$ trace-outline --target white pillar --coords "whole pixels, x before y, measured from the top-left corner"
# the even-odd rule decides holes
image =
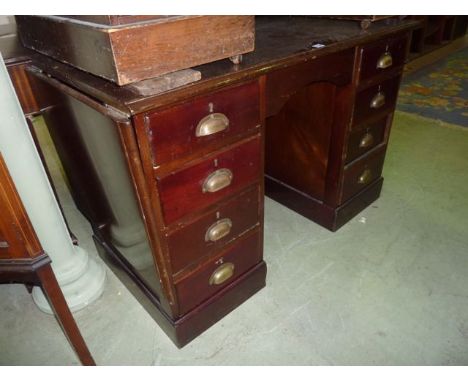
[[[1,55],[0,53],[0,116],[0,150],[33,226],[44,250],[52,260],[52,268],[71,311],[79,310],[97,299],[103,292],[105,280],[105,270],[103,265],[90,258],[87,252],[81,248],[73,245],[63,218],[25,120],[24,116]],[[33,291],[33,299],[41,310],[48,313],[52,313],[48,303],[40,288],[35,287]]]

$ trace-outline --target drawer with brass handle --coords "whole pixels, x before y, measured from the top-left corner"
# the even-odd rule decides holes
[[[380,177],[384,163],[385,151],[385,145],[383,145],[379,148],[377,148],[358,160],[345,167],[342,191],[341,203],[342,203],[349,199],[374,181]]]
[[[257,81],[225,89],[220,91],[205,95],[171,108],[148,113],[145,118],[148,139],[150,143],[154,165],[159,165],[192,154],[212,151],[241,136],[258,131],[260,124],[259,90]]]
[[[383,114],[392,112],[395,106],[400,82],[400,75],[386,80],[378,84],[365,89],[356,94],[356,98],[353,121],[353,128],[358,127],[361,123],[366,123],[370,120],[375,119],[375,117]]]
[[[177,280],[175,286],[178,297],[180,313],[184,314],[194,308],[202,302],[227,286],[237,278],[261,261],[260,239],[261,231],[256,230],[235,244],[215,258],[206,263],[194,272],[181,279]]]
[[[381,40],[377,43],[364,46],[360,48],[362,56],[361,64],[360,77],[361,81],[394,68],[404,65],[406,57],[407,51],[408,37],[405,35],[401,35],[394,38],[385,40]]]
[[[234,193],[252,183],[260,179],[262,170],[260,165],[261,141],[261,136],[255,136],[235,145],[226,150],[212,155],[195,164],[188,163],[186,167],[160,176],[156,175],[156,182],[159,190],[165,222],[168,225],[187,214],[207,207]]]
[[[220,252],[226,245],[242,236],[246,232],[259,225],[260,219],[260,213],[259,209],[260,199],[259,185],[258,184],[241,192],[233,198],[216,204],[206,213],[193,220],[189,220],[178,225],[176,229],[168,234],[167,242],[173,275],[188,270],[200,261],[214,256]]]
[[[383,142],[385,138],[385,132],[388,118],[387,116],[374,122],[364,125],[362,129],[350,132],[346,153],[346,163],[349,163]]]

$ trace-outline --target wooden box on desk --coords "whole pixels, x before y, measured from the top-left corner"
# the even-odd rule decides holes
[[[253,16],[59,16],[17,16],[18,33],[24,46],[93,74],[123,85],[173,72],[202,64],[240,55],[254,50],[255,23]]]

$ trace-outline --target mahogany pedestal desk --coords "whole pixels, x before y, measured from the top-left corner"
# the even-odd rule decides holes
[[[0,279],[0,283],[24,283],[31,293],[33,285],[40,286],[66,336],[83,365],[96,365],[70,311],[50,265],[51,261],[48,255],[43,251],[25,210],[14,186],[2,157],[0,153]]]
[[[381,174],[401,75],[408,49],[409,33],[415,22],[394,19],[377,21],[364,31],[354,22],[297,17],[261,17],[256,20],[255,51],[246,55],[239,66],[224,60],[196,67],[203,75],[200,81],[160,94],[142,94],[133,86],[120,86],[34,53],[29,71],[39,81],[55,90],[61,99],[43,113],[70,182],[77,206],[91,222],[98,250],[178,346],[185,345],[265,285],[266,267],[263,258],[263,193],[334,232],[379,196],[383,180]]]

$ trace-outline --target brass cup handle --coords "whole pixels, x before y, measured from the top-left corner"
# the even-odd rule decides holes
[[[224,168],[215,171],[209,175],[207,177],[203,183],[202,188],[203,193],[209,192],[211,193],[216,192],[230,185],[232,181],[233,177],[232,172],[228,169]]]
[[[359,184],[366,184],[371,180],[372,174],[371,170],[369,169],[365,169],[361,175],[359,176],[358,181]]]
[[[196,128],[195,134],[197,138],[198,137],[208,136],[222,131],[228,128],[229,124],[229,120],[224,114],[220,113],[211,113],[200,120]]]
[[[389,67],[392,66],[393,62],[392,56],[391,56],[390,52],[384,52],[379,58],[377,62],[377,68],[380,69],[384,69]]]
[[[359,148],[367,148],[373,145],[374,141],[374,138],[372,134],[370,133],[366,133],[361,139],[360,143],[359,144]]]
[[[9,245],[7,241],[1,241],[0,239],[0,249],[4,249],[9,248]]]
[[[232,226],[232,222],[230,218],[225,218],[217,221],[208,228],[205,235],[205,240],[206,242],[210,241],[213,242],[217,241],[226,236],[229,234]]]
[[[383,92],[379,91],[372,99],[370,105],[371,108],[376,109],[380,108],[381,107],[385,104],[385,95]]]
[[[234,272],[234,268],[235,268],[233,263],[224,263],[215,270],[212,274],[209,280],[209,284],[212,285],[220,285],[233,276]]]

